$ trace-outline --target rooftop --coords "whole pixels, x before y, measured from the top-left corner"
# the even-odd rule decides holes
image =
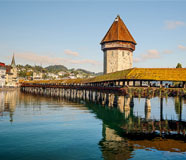
[[[133,68],[127,70],[119,71],[103,75],[99,76],[96,77],[90,80],[92,82],[98,82],[107,81],[127,79],[134,80],[142,80],[161,81],[186,81],[186,68]]]
[[[136,42],[130,33],[126,26],[122,20],[119,15],[118,15],[108,31],[105,36],[101,42],[101,44],[106,42],[119,41],[130,42],[134,44],[136,44]]]
[[[5,67],[5,63],[0,62],[0,66],[3,67]]]
[[[68,79],[54,80],[50,80],[32,81],[33,82],[28,81],[25,83],[72,83],[70,84],[77,83],[86,83],[99,82],[103,82],[119,80],[142,80],[161,81],[186,81],[186,68],[131,68],[133,69],[124,70],[98,76],[94,77],[95,78],[79,79]]]

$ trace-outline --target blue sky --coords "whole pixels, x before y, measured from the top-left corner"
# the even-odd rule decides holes
[[[137,45],[134,54],[134,67],[175,67],[178,62],[182,63],[183,67],[186,67],[186,2],[182,1],[110,1],[74,1],[25,1],[0,1],[0,61],[9,64],[14,51],[17,64],[27,64],[47,66],[53,64],[62,64],[70,68],[82,68],[92,71],[99,72],[103,70],[103,54],[101,50],[100,42],[113,22],[118,13],[121,17],[136,41]]]

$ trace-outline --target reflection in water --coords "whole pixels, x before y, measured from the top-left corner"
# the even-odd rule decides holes
[[[103,138],[99,143],[102,149],[103,157],[106,159],[129,159],[133,155],[132,151],[138,149],[143,149],[150,148],[159,150],[163,151],[176,152],[186,152],[185,135],[186,126],[186,122],[178,120],[172,119],[163,119],[163,98],[160,98],[160,120],[150,119],[151,113],[151,103],[149,97],[145,101],[145,118],[142,118],[134,114],[133,107],[129,105],[128,97],[126,98],[127,110],[125,110],[126,106],[123,102],[122,97],[119,97],[118,109],[114,108],[108,109],[106,105],[105,108],[101,106],[97,106],[91,103],[87,103],[87,106],[95,113],[97,117],[103,121]],[[182,100],[180,97],[179,102],[179,107],[182,111]],[[181,111],[177,114],[181,117]]]
[[[39,116],[38,113],[46,112],[50,112],[44,107],[42,101],[48,104],[47,108],[52,108],[52,111],[59,111],[56,109],[67,105],[75,107],[78,110],[89,111],[102,121],[102,137],[98,142],[94,142],[99,144],[102,154],[103,159],[115,160],[116,159],[126,159],[135,158],[137,153],[134,151],[142,150],[150,152],[153,150],[168,152],[186,152],[185,135],[186,126],[185,113],[184,111],[186,106],[183,99],[179,97],[173,98],[168,98],[166,102],[163,98],[156,98],[152,99],[148,98],[139,100],[137,98],[120,96],[117,97],[117,107],[113,107],[116,99],[112,98],[112,102],[108,102],[107,97],[111,97],[114,95],[110,94],[106,95],[104,101],[100,101],[100,104],[96,104],[91,102],[73,99],[69,101],[69,100],[38,96],[20,93],[19,90],[0,92],[0,113],[2,120],[0,124],[3,123],[3,118],[9,116],[10,123],[14,122],[14,112],[19,112],[18,108],[26,110],[32,106],[32,110],[31,114]],[[75,119],[71,115],[69,119],[71,123],[75,123]],[[186,154],[182,154],[180,159],[186,158]],[[69,141],[73,137],[68,137]],[[144,157],[143,158],[149,159],[150,157]],[[177,117],[171,116],[175,114]],[[156,154],[153,151],[152,154]]]
[[[182,118],[182,98],[180,97],[176,97],[175,100],[175,111],[179,120],[180,122]]]
[[[114,129],[109,128],[107,125],[103,124],[103,138],[100,142],[99,145],[101,146],[102,154],[104,158],[104,159],[113,160],[118,160],[122,159],[122,160],[131,158],[132,157],[133,145],[128,143],[127,140],[126,140],[120,136],[116,134]]]
[[[144,119],[131,114],[127,117],[116,109],[107,109],[100,106],[96,106],[90,103],[88,105],[89,109],[92,109],[99,119],[103,120],[103,138],[99,143],[101,147],[103,156],[106,159],[129,159],[133,155],[132,151],[138,149],[143,149],[150,148],[162,151],[177,152],[186,152],[185,136],[186,122],[180,122],[173,120],[165,120],[155,121],[157,120]],[[162,105],[162,100],[161,103]]]
[[[150,98],[146,98],[145,103],[145,118],[146,120],[150,119],[151,113],[151,105]]]
[[[10,117],[10,122],[13,122],[13,114],[16,108],[16,104],[18,99],[19,99],[19,92],[21,92],[17,89],[15,89],[8,91],[4,91],[0,92],[0,116],[6,115],[8,112]]]

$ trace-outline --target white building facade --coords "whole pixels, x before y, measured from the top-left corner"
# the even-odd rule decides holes
[[[6,68],[4,63],[0,63],[0,86],[1,88],[5,86],[6,78]]]

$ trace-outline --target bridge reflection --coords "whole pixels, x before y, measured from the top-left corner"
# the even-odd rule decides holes
[[[17,104],[21,105],[22,102],[26,107],[28,103],[32,103],[33,107],[37,104],[38,107],[42,101],[51,101],[52,104],[57,104],[62,103],[60,104],[64,105],[66,101],[69,105],[73,102],[86,102],[85,106],[94,111],[98,118],[103,120],[107,125],[110,124],[110,120],[112,120],[111,125],[118,126],[126,131],[125,133],[130,132],[134,133],[143,132],[154,135],[155,133],[161,135],[169,135],[173,133],[179,134],[184,136],[185,134],[186,125],[185,121],[182,121],[183,100],[182,97],[178,97],[174,98],[174,102],[175,112],[178,118],[176,119],[168,119],[164,118],[163,113],[163,104],[164,98],[160,98],[160,109],[159,113],[160,117],[159,120],[152,119],[151,114],[151,99],[147,97],[145,100],[144,109],[144,118],[135,114],[134,113],[134,102],[133,97],[125,96],[116,96],[114,97],[111,93],[109,99],[107,100],[103,98],[96,97],[95,103],[87,100],[83,101],[80,99],[68,98],[66,99],[62,98],[62,99],[58,98],[54,99],[54,97],[48,98],[49,97],[39,96],[35,97],[34,95],[19,93],[19,90],[13,90],[15,91],[0,92],[1,96],[0,103],[0,116],[10,114],[10,121],[13,121],[13,114],[15,110]],[[101,97],[101,93],[100,96]]]
[[[11,122],[13,122],[13,118],[17,103],[20,106],[23,102],[25,106],[31,106],[30,103],[32,104],[34,111],[34,106],[38,106],[43,102],[51,103],[55,108],[55,104],[61,104],[61,106],[68,104],[78,108],[79,109],[88,110],[94,113],[98,119],[102,120],[102,132],[103,138],[99,141],[99,145],[102,152],[103,157],[106,159],[127,159],[132,157],[134,149],[155,149],[163,151],[176,152],[185,152],[186,150],[185,139],[186,121],[184,121],[182,116],[183,110],[183,104],[184,100],[180,97],[174,98],[174,105],[175,111],[177,118],[169,119],[171,118],[165,118],[164,113],[164,104],[165,98],[159,98],[159,119],[153,119],[151,115],[152,113],[152,100],[148,97],[144,99],[140,98],[146,102],[143,104],[144,108],[144,117],[139,116],[135,114],[135,101],[133,97],[127,96],[118,96],[101,94],[97,94],[97,97],[94,95],[95,101],[89,101],[88,98],[90,97],[83,97],[80,99],[69,97],[64,98],[56,97],[35,96],[35,95],[19,93],[18,91],[14,91],[10,92],[1,92],[0,111],[1,116],[9,115]]]
[[[146,99],[145,108],[145,118],[141,118],[133,114],[133,109],[131,106],[129,111],[127,109],[127,115],[124,110],[122,110],[120,105],[116,108],[112,108],[104,107],[101,105],[96,105],[92,103],[87,103],[86,106],[95,113],[97,117],[103,121],[103,138],[99,144],[101,147],[104,159],[129,159],[132,155],[132,151],[136,149],[147,149],[145,148],[174,152],[186,152],[185,138],[186,122],[182,121],[171,120],[163,119],[163,99],[160,99],[160,120],[149,119],[150,109],[149,110],[150,104],[149,99]],[[182,111],[181,104],[181,99],[179,99],[179,107]],[[176,100],[176,106],[178,105]]]
[[[123,106],[123,104],[119,103],[118,108],[110,108],[106,106],[99,105],[95,105],[94,103],[87,102],[86,105],[87,106],[96,114],[97,118],[102,119],[104,123],[114,129],[118,132],[130,138],[132,137],[130,135],[136,134],[137,132],[137,136],[135,136],[135,139],[143,139],[143,136],[146,135],[145,138],[150,138],[150,139],[161,136],[170,138],[175,136],[181,138],[181,139],[185,137],[186,122],[185,121],[181,121],[181,119],[177,120],[173,119],[172,120],[163,118],[163,100],[161,97],[160,102],[160,120],[152,119],[148,118],[150,117],[151,110],[149,109],[150,105],[150,104],[149,100],[146,100],[145,107],[145,118],[141,118],[141,117],[134,114],[133,111],[133,107],[128,108],[125,110]],[[181,117],[182,104],[180,98],[179,113],[179,117]]]

